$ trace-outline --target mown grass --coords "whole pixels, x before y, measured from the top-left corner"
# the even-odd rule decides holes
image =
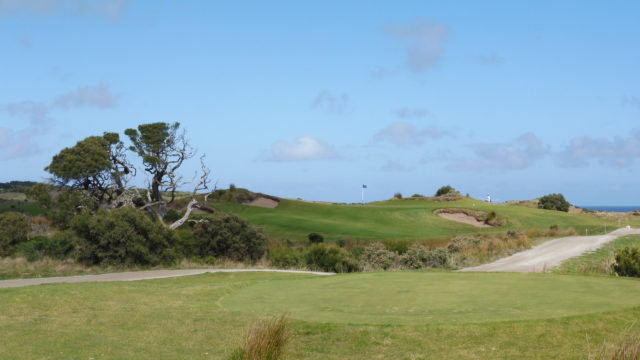
[[[272,237],[297,242],[306,241],[306,236],[311,232],[322,233],[329,242],[341,239],[388,239],[392,238],[437,241],[454,235],[483,232],[502,232],[512,229],[535,229],[546,230],[554,224],[562,228],[573,228],[580,234],[595,234],[604,232],[606,223],[609,232],[617,224],[588,214],[577,214],[537,209],[523,206],[503,204],[492,204],[469,198],[450,202],[437,202],[426,200],[394,200],[358,205],[315,203],[284,199],[275,209],[269,209],[229,203],[211,203],[221,210],[234,213],[261,227]],[[498,216],[507,220],[507,225],[499,227],[480,228],[444,219],[434,214],[435,210],[443,208],[461,208],[488,212],[495,211]],[[632,225],[640,224],[640,219],[631,219]]]
[[[604,245],[600,248],[594,251],[567,260],[558,267],[552,270],[556,273],[567,274],[605,275],[613,275],[612,265],[615,261],[615,250],[630,246],[640,246],[640,235],[629,235],[617,239]]]
[[[228,273],[138,282],[62,284],[0,290],[0,359],[226,359],[243,340],[248,326],[267,314],[257,315],[258,300],[246,304],[248,309],[230,309],[231,296],[259,286],[273,295],[289,291],[289,286],[296,282],[301,286],[325,279],[306,275],[255,273]],[[492,317],[484,321],[447,321],[447,314],[475,306],[487,292],[481,288],[497,278],[507,279],[513,277],[513,285],[524,275],[508,274],[471,274],[478,277],[468,283],[469,291],[480,295],[446,305],[446,301],[438,303],[449,310],[440,313],[439,318],[420,322],[391,320],[378,324],[335,320],[351,315],[358,302],[342,289],[331,285],[322,288],[331,295],[334,318],[322,321],[291,314],[290,323],[292,335],[286,358],[296,359],[586,359],[594,345],[617,339],[640,315],[640,301],[636,293],[628,294],[622,307],[601,309],[595,302],[591,304],[593,312],[586,314],[567,313],[560,309],[552,318],[525,319]],[[426,273],[379,273],[375,297],[383,299],[382,303],[397,303],[404,313],[410,313],[412,305],[401,300],[412,297],[410,293],[397,300],[396,293],[384,291],[388,285],[398,282],[394,275],[409,275],[416,286],[432,286],[432,291],[416,293],[416,298],[428,300],[431,295],[449,299],[438,292],[446,289],[450,279],[442,282]],[[532,276],[548,284],[534,289],[541,305],[546,300],[551,307],[557,299],[566,295],[564,279],[571,278],[578,283],[588,278],[545,274]],[[478,320],[485,314],[500,313],[506,306],[535,313],[524,300],[530,296],[506,286],[499,291],[503,299],[493,310],[477,307],[469,314]],[[640,289],[640,281],[606,278],[594,278],[600,285],[612,282],[604,287],[594,287],[590,290],[599,296],[616,288]],[[393,315],[394,308],[388,305],[374,310],[370,299],[361,308],[372,317],[378,314]],[[344,275],[347,281],[366,274]],[[288,301],[292,308],[300,300],[295,297]],[[465,274],[449,273],[451,277]]]

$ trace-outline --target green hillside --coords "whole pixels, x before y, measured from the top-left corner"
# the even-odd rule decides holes
[[[384,239],[393,238],[416,239],[438,239],[466,233],[491,232],[502,232],[512,229],[538,229],[545,230],[554,225],[564,228],[572,227],[582,235],[587,230],[589,234],[602,233],[606,225],[608,231],[619,225],[616,220],[605,220],[590,214],[577,214],[538,209],[519,205],[487,203],[476,199],[465,198],[460,200],[448,202],[437,202],[429,200],[393,200],[370,203],[364,205],[319,203],[296,200],[283,199],[278,207],[272,209],[229,203],[215,203],[215,207],[223,211],[234,213],[261,227],[272,237],[302,242],[310,232],[318,232],[324,234],[330,242],[340,239]],[[507,225],[498,227],[480,228],[444,219],[436,215],[433,211],[444,208],[457,208],[489,212],[494,211],[499,216],[507,220]],[[630,221],[631,226],[640,224],[640,219],[633,218],[619,222],[624,226]]]

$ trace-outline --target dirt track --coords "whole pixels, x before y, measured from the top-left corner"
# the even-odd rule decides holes
[[[542,272],[550,269],[558,265],[563,261],[572,257],[578,256],[586,252],[595,250],[604,244],[614,240],[622,236],[633,234],[640,234],[640,229],[628,229],[622,228],[605,235],[591,236],[575,236],[560,238],[549,241],[525,251],[517,253],[511,256],[497,260],[497,261],[479,266],[462,269],[461,271],[511,272]]]
[[[274,272],[293,273],[323,275],[332,275],[335,273],[288,270],[264,269],[188,269],[186,270],[156,270],[128,272],[113,273],[94,275],[71,276],[61,277],[39,278],[4,280],[0,281],[0,288],[19,287],[44,284],[63,283],[105,282],[122,281],[131,281],[155,279],[167,278],[219,272]]]

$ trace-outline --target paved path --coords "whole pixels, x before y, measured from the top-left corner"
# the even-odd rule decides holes
[[[614,240],[622,236],[633,234],[640,234],[640,229],[630,229],[622,228],[605,235],[591,236],[575,236],[560,238],[549,241],[525,251],[517,253],[511,256],[497,260],[497,261],[475,267],[465,268],[460,271],[514,272],[542,272],[558,265],[565,260],[582,254],[586,252],[596,250],[604,244]]]
[[[268,269],[188,269],[184,270],[157,270],[129,272],[109,273],[105,274],[40,278],[4,280],[0,281],[0,288],[19,287],[44,284],[61,283],[107,282],[118,281],[131,281],[155,279],[167,278],[219,272],[274,272],[322,275],[334,275],[334,273],[305,271]]]

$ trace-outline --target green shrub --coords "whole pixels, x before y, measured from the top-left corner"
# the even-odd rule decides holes
[[[620,276],[640,277],[640,248],[636,247],[624,247],[626,248],[619,249],[615,251],[615,263],[613,264],[613,268],[614,272]]]
[[[347,250],[334,246],[328,246],[324,244],[314,244],[305,252],[305,261],[308,267],[312,269],[330,272],[352,272],[358,270],[358,265]]]
[[[433,251],[431,251],[425,247],[420,245],[414,244],[409,249],[400,259],[400,263],[402,264],[402,268],[407,269],[439,268],[445,267],[448,263],[449,259],[449,255],[447,249],[443,248],[439,248]]]
[[[568,212],[570,207],[570,203],[566,200],[562,194],[550,194],[544,196],[540,198],[538,204],[538,208],[549,210],[554,210]]]
[[[302,253],[299,251],[290,247],[281,245],[270,250],[268,257],[271,263],[275,266],[279,268],[298,268],[304,265],[304,259]]]
[[[409,240],[403,239],[388,239],[383,241],[386,249],[390,251],[394,252],[400,255],[404,254],[408,250],[411,243]]]
[[[446,195],[457,191],[453,187],[449,185],[448,185],[440,187],[437,191],[436,190],[435,196],[441,196]]]
[[[246,221],[234,215],[228,214],[219,214],[196,224],[193,231],[198,240],[198,255],[202,257],[209,256],[221,257],[237,261],[250,261],[254,262],[261,258],[266,251],[267,237]]]
[[[65,232],[60,232],[50,237],[44,236],[37,236],[25,242],[20,243],[18,247],[19,252],[30,261],[42,260],[45,257],[61,260],[68,258],[75,248],[74,242],[77,241],[75,233],[71,231],[63,231]]]
[[[321,234],[313,232],[309,234],[308,235],[308,239],[311,244],[315,244],[324,242],[324,238]]]
[[[403,197],[403,196],[400,192],[396,192],[393,197],[396,199],[402,199]]]
[[[386,270],[397,267],[399,256],[396,252],[390,251],[387,249],[383,243],[377,242],[369,245],[364,248],[360,258],[362,267],[366,270]]]
[[[7,212],[3,213],[0,213],[0,256],[9,256],[13,254],[20,243],[27,241],[30,230],[30,227],[26,217],[20,213],[12,212]]]
[[[172,247],[175,241],[175,236],[174,232],[155,222],[143,212],[130,207],[123,207],[109,212],[100,211],[95,215],[84,214],[76,216],[71,222],[71,227],[79,236],[77,247],[78,256],[80,261],[89,264],[122,265],[155,265],[172,263],[176,257]]]
[[[174,209],[169,209],[165,215],[163,219],[164,222],[170,224],[175,222],[181,218],[183,217]]]
[[[415,198],[420,198],[425,197],[424,195],[417,193],[414,194],[410,197]]]

